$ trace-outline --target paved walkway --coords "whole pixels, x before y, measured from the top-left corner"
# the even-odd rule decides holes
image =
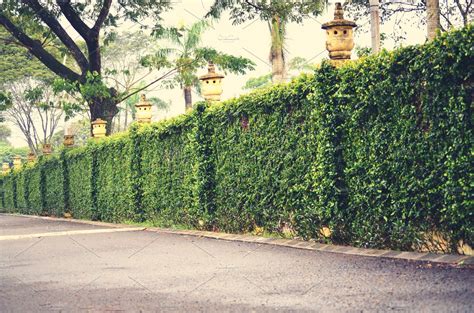
[[[250,243],[234,242],[130,229],[85,225],[75,223],[14,216],[0,215],[0,312],[129,312],[236,311],[322,311],[326,312],[397,311],[473,312],[474,302],[474,270],[470,268],[459,268],[449,265],[392,259],[373,258]]]

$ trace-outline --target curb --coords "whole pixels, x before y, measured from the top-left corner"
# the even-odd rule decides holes
[[[349,246],[345,246],[319,243],[297,239],[288,239],[268,238],[247,234],[243,235],[239,234],[223,233],[194,230],[177,230],[154,227],[145,228],[143,227],[136,227],[126,224],[120,224],[65,218],[58,218],[18,214],[0,213],[0,215],[4,215],[25,217],[56,221],[64,221],[99,226],[103,226],[115,228],[135,228],[138,230],[150,231],[159,233],[199,237],[221,240],[262,244],[308,250],[343,254],[347,255],[406,260],[413,261],[418,261],[457,265],[474,265],[474,256],[446,254],[426,253],[376,249],[360,248]]]

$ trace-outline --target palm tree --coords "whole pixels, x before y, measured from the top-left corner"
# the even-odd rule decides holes
[[[252,70],[255,64],[250,60],[241,57],[237,57],[219,52],[214,49],[201,46],[203,33],[211,26],[207,21],[203,20],[193,24],[188,27],[182,26],[175,28],[164,29],[156,34],[157,39],[164,40],[172,47],[161,48],[157,49],[155,53],[144,58],[142,63],[149,66],[161,68],[172,68],[176,69],[176,74],[173,79],[165,82],[170,87],[179,86],[183,91],[186,111],[192,108],[192,89],[194,87],[199,92],[200,83],[196,72],[210,61],[218,66],[225,72],[244,74],[248,70]]]
[[[427,32],[428,40],[432,40],[436,35],[437,30],[440,29],[440,13],[439,0],[426,0],[427,25]]]
[[[206,16],[210,17],[219,18],[224,11],[230,11],[230,17],[234,24],[240,24],[258,17],[262,20],[267,22],[269,28],[271,39],[271,45],[269,59],[272,66],[272,82],[276,83],[284,81],[286,77],[285,46],[286,25],[291,22],[301,23],[303,19],[312,16],[316,16],[320,14],[327,3],[327,0],[298,1],[278,0],[257,1],[241,0],[215,0]]]

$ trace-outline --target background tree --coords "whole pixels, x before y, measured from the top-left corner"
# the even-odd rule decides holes
[[[153,30],[160,30],[160,14],[170,6],[170,1],[154,0],[145,1],[141,0],[125,0],[81,1],[61,0],[42,2],[38,0],[4,0],[0,6],[0,24],[8,31],[11,36],[4,39],[14,41],[25,48],[54,73],[64,80],[73,84],[75,90],[79,92],[89,107],[91,119],[102,118],[109,122],[108,132],[110,133],[113,118],[118,111],[117,104],[121,102],[123,98],[115,88],[107,86],[102,77],[102,64],[100,35],[118,26],[120,22],[126,20],[136,22],[146,19],[154,21]],[[47,43],[54,42],[60,44],[65,53],[74,60],[76,66],[66,66],[48,49]],[[84,41],[86,49],[83,50],[64,25],[63,19],[67,20],[71,27]]]
[[[199,80],[197,75],[197,71],[209,62],[212,62],[225,72],[229,72],[239,74],[243,74],[248,70],[252,70],[255,64],[251,60],[241,57],[237,57],[223,53],[211,48],[201,46],[202,38],[203,33],[208,29],[210,25],[207,21],[203,20],[193,24],[188,27],[182,26],[178,28],[174,28],[164,29],[156,34],[156,38],[160,40],[166,40],[168,44],[172,44],[172,46],[163,48],[158,48],[153,55],[146,56],[142,61],[143,64],[151,67],[155,66],[161,68],[165,67],[177,69],[177,74],[173,79],[169,79],[163,82],[171,88],[178,86],[183,90],[186,110],[192,108],[192,86],[199,90]]]
[[[381,1],[380,6],[381,22],[393,21],[395,24],[395,32],[399,34],[386,34],[396,41],[400,41],[404,39],[406,31],[406,27],[408,23],[412,23],[417,26],[427,25],[428,17],[433,16],[437,21],[433,21],[432,25],[437,25],[441,31],[445,31],[451,28],[462,27],[472,22],[474,15],[474,0],[413,0],[411,1]],[[360,26],[366,23],[362,21],[369,16],[369,1],[365,0],[350,0],[345,3],[345,10],[350,14],[351,18],[359,22]],[[431,5],[431,1],[435,1],[439,9],[439,14],[436,13],[428,15],[429,10],[426,5]]]
[[[74,146],[81,146],[85,145],[90,138],[90,121],[87,117],[70,122],[67,126],[74,135]],[[54,150],[59,150],[59,148],[63,147],[64,139],[64,129],[58,129],[53,135],[51,139],[51,143]]]
[[[12,104],[6,111],[6,118],[21,130],[28,145],[31,151],[38,155],[41,144],[48,143],[56,130],[60,121],[64,118],[68,118],[81,109],[80,105],[74,104],[55,95],[47,83],[38,81],[31,78],[25,78],[8,84]]]
[[[120,112],[114,119],[114,132],[125,131],[131,123],[135,120],[136,110],[135,105],[139,102],[140,98],[139,93],[135,93],[130,97],[128,98],[119,105]],[[158,110],[165,110],[171,106],[171,101],[167,102],[157,97],[147,97],[147,101],[148,101]],[[142,81],[136,88],[141,89],[144,84]]]
[[[295,57],[288,62],[288,70],[290,74],[290,77],[295,77],[299,75],[304,72],[311,72],[316,69],[316,65],[308,63],[308,60],[302,57]],[[262,88],[269,86],[272,82],[272,72],[258,77],[250,78],[245,84],[243,88],[248,90]]]
[[[440,28],[440,13],[439,0],[426,0],[427,30],[427,36],[429,40],[433,40],[436,35],[436,33]]]
[[[321,13],[327,1],[323,0],[303,1],[273,0],[216,0],[207,15],[218,19],[224,11],[229,11],[233,24],[240,24],[246,21],[259,18],[268,24],[271,40],[271,46],[269,56],[269,60],[272,66],[272,82],[277,83],[285,80],[286,72],[285,55],[284,51],[285,45],[286,27],[288,23],[293,22],[301,23],[303,20],[311,15],[316,16]]]
[[[11,129],[6,125],[0,125],[0,142],[7,143],[8,143],[8,139],[11,135]]]
[[[14,147],[7,142],[0,141],[0,161],[5,162],[12,163],[13,159],[14,156],[19,155],[24,159],[26,159],[27,155],[28,155],[29,151],[28,147],[17,147],[19,148]]]
[[[0,122],[4,122],[5,116],[4,118],[5,112],[11,105],[11,99],[10,95],[0,90]]]
[[[146,86],[146,79],[154,80],[159,76],[159,72],[142,66],[141,61],[144,57],[154,50],[157,44],[157,40],[141,31],[133,32],[126,32],[109,36],[106,43],[103,48],[104,80],[122,94],[131,94],[133,95],[118,104],[119,113],[114,117],[113,124],[113,132],[117,132],[126,130],[131,121],[135,118],[135,105],[139,100],[139,94],[134,92],[138,90],[144,92],[148,91],[142,87]],[[159,110],[168,108],[170,104],[156,97],[148,97],[148,100]]]

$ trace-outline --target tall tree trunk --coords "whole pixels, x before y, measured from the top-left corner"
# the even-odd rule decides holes
[[[90,111],[91,117],[91,122],[92,122],[99,118],[103,120],[107,121],[106,130],[106,135],[108,136],[112,133],[113,125],[113,119],[118,112],[119,112],[116,101],[116,97],[117,93],[115,89],[111,88],[109,91],[110,93],[110,97],[104,98],[94,98],[89,104]],[[92,124],[91,126],[91,135],[92,133]]]
[[[379,5],[379,0],[371,0],[369,1],[370,5],[371,29],[372,52],[376,54],[380,52],[380,26]]]
[[[123,131],[125,131],[127,129],[128,125],[128,112],[129,108],[127,103],[125,103],[125,115],[124,126]]]
[[[278,15],[272,18],[271,24],[269,24],[271,36],[271,46],[269,59],[271,63],[272,67],[272,83],[278,83],[285,81],[286,72],[286,68],[283,47],[284,49],[285,24]]]
[[[428,40],[431,40],[435,38],[437,30],[440,29],[440,15],[439,0],[426,0],[426,4],[427,24],[427,34]]]
[[[185,86],[183,89],[184,93],[185,103],[185,110],[187,111],[191,109],[192,109],[192,101],[191,86]]]

